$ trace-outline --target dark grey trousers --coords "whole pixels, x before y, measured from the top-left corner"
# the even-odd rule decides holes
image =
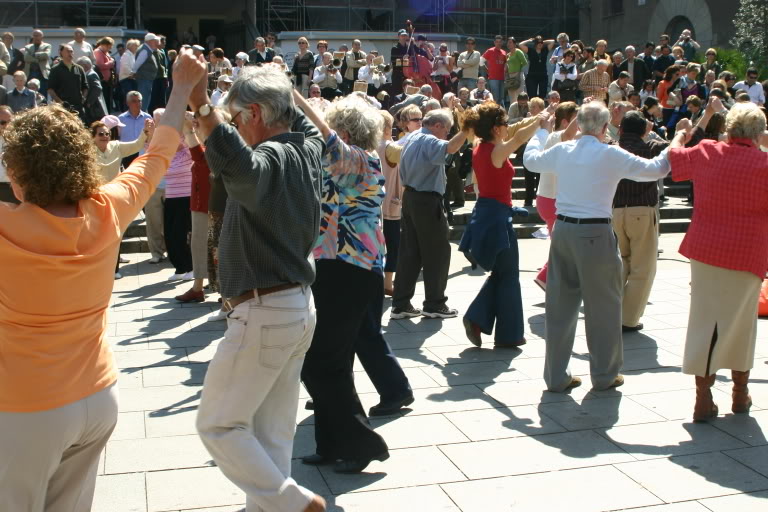
[[[548,390],[558,392],[563,391],[571,381],[571,372],[568,368],[575,337],[580,305],[583,299],[587,341],[590,356],[590,369],[592,384],[595,389],[605,389],[613,383],[623,365],[623,346],[621,326],[622,314],[622,262],[618,252],[616,239],[611,224],[572,224],[558,220],[553,231],[549,259],[546,294],[546,354],[544,376]]]
[[[414,191],[406,188],[403,198],[402,221],[402,231],[396,276],[394,285],[393,308],[406,308],[415,294],[415,289],[422,267],[425,292],[424,309],[432,311],[439,309],[447,303],[446,291],[451,254],[448,238],[448,224],[441,195],[435,193]]]

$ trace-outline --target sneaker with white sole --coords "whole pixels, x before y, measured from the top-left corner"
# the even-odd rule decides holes
[[[125,264],[130,263],[130,260],[121,256],[120,258],[119,256],[119,263]]]
[[[412,305],[409,305],[405,308],[393,308],[390,315],[390,318],[396,320],[401,319],[405,319],[418,317],[422,315],[422,311],[418,309],[413,307]]]
[[[120,272],[116,272],[115,275],[115,280],[123,279],[121,278],[123,277],[122,274]]]
[[[445,305],[436,310],[424,310],[422,314],[425,318],[442,319],[453,318],[458,316],[458,310],[449,308]]]
[[[167,278],[167,281],[179,281],[184,279],[185,274],[183,273],[180,274],[174,273]]]
[[[192,271],[191,271],[184,274],[183,273],[182,280],[187,281],[195,280],[194,279],[194,275]]]
[[[207,317],[207,322],[212,322],[223,321],[227,319],[228,312],[227,311],[219,310],[219,311]]]

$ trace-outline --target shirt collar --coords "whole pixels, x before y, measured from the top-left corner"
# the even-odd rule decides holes
[[[729,144],[735,144],[744,146],[755,147],[755,144],[753,140],[746,138],[729,138]]]
[[[289,132],[282,133],[266,139],[257,145],[267,142],[290,143],[294,143],[298,144],[303,145],[305,140],[305,134],[301,132],[293,132],[289,131]]]

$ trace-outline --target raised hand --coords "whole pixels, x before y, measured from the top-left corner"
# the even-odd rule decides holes
[[[722,112],[725,108],[720,98],[715,96],[711,96],[707,106],[706,110],[710,115],[715,113]]]

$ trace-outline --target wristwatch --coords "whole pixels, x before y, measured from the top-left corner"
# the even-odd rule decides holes
[[[209,115],[213,112],[214,107],[215,106],[209,103],[210,104],[205,104],[200,107],[194,115],[195,119],[199,119],[199,118],[208,116]]]

